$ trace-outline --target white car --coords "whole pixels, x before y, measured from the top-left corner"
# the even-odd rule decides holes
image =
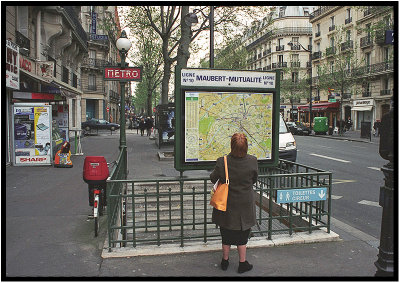
[[[279,136],[279,158],[294,162],[296,162],[297,152],[296,142],[291,132],[289,131],[287,126],[282,116],[280,115]]]

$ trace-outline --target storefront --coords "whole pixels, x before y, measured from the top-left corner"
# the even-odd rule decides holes
[[[356,130],[360,130],[361,128],[361,123],[364,122],[370,122],[372,126],[374,120],[373,109],[374,104],[374,100],[372,99],[363,99],[361,100],[355,100],[353,101],[353,105],[351,109],[351,110],[355,112],[353,114],[354,120],[353,122]]]
[[[62,145],[63,141],[70,141],[71,131],[73,138],[79,132],[81,123],[80,114],[80,98],[81,92],[75,88],[65,83],[60,81],[54,77],[54,62],[44,61],[34,61],[18,53],[13,57],[13,61],[18,62],[15,67],[7,66],[7,71],[12,69],[13,74],[17,70],[18,78],[14,78],[11,82],[17,82],[18,87],[11,87],[12,84],[7,83],[7,149],[7,163],[16,165],[16,155],[21,156],[26,156],[21,160],[25,160],[27,155],[35,156],[41,153],[47,142],[43,145],[38,143],[36,134],[40,134],[40,139],[47,135],[51,135],[51,145],[53,153]],[[35,119],[37,113],[43,113],[48,115],[51,119],[48,124],[43,122],[43,130],[36,132]],[[38,157],[39,159],[48,164],[48,158]],[[16,139],[16,133],[23,133],[17,136],[19,140]],[[27,133],[34,133],[35,136],[31,136]],[[14,48],[11,52],[19,50]],[[16,123],[12,122],[16,119]],[[50,131],[46,128],[49,127]]]
[[[340,113],[340,102],[320,102],[316,103],[312,103],[312,110],[311,121],[315,117],[328,117],[329,122],[329,126],[334,128],[337,125]],[[302,105],[297,107],[298,111],[299,119],[302,122],[309,123],[309,118],[310,104],[305,104],[307,105]]]

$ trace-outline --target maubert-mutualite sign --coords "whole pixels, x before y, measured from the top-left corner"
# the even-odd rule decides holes
[[[104,72],[104,79],[107,80],[131,81],[141,81],[142,79],[142,67],[123,67],[125,68],[117,67],[105,67]]]

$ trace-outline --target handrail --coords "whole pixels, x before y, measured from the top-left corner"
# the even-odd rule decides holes
[[[117,245],[121,247],[148,244],[160,245],[167,242],[178,242],[183,247],[185,242],[195,239],[205,241],[220,237],[219,232],[211,221],[211,214],[212,208],[209,204],[209,192],[212,185],[208,176],[202,177],[177,177],[120,179],[125,152],[120,152],[118,164],[107,181],[107,187],[109,252]],[[298,231],[306,231],[310,233],[321,228],[326,228],[329,234],[331,208],[330,199],[332,188],[332,173],[315,168],[284,160],[280,160],[277,167],[260,170],[258,180],[254,188],[257,207],[257,227],[252,231],[253,235],[268,235],[268,240],[276,233],[292,233]],[[327,187],[328,200],[285,204],[279,204],[274,200],[279,189],[309,189]],[[328,201],[328,208],[324,205]]]

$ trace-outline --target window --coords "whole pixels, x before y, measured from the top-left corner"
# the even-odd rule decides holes
[[[89,74],[88,79],[88,90],[94,90],[98,89],[96,87],[96,75],[92,74]]]
[[[317,33],[320,33],[320,24],[317,24]]]
[[[347,30],[346,33],[346,41],[351,41],[351,30]]]
[[[332,62],[334,61],[330,62],[330,71],[332,75],[334,72],[334,62]]]
[[[280,64],[283,63],[283,55],[278,55],[278,61]]]
[[[304,16],[309,16],[309,12],[308,8],[303,8]]]
[[[330,47],[333,48],[334,48],[335,44],[335,41],[333,35],[330,39]]]
[[[23,35],[28,38],[28,18],[29,20],[28,11],[28,6],[17,6],[17,16],[18,24],[17,28],[19,32]]]
[[[284,17],[285,15],[286,6],[281,6],[283,7],[280,7],[279,13],[279,17]]]
[[[292,83],[297,83],[298,81],[298,72],[292,72]]]
[[[69,72],[68,68],[67,68],[63,66],[62,71],[62,81],[68,84],[69,82]]]
[[[335,24],[334,17],[333,15],[330,19],[330,24],[331,22],[330,26],[333,27],[334,27]]]
[[[367,70],[369,73],[371,66],[371,53],[365,53],[365,66],[367,66]]]
[[[77,75],[73,73],[72,76],[72,86],[76,88],[77,88]]]

